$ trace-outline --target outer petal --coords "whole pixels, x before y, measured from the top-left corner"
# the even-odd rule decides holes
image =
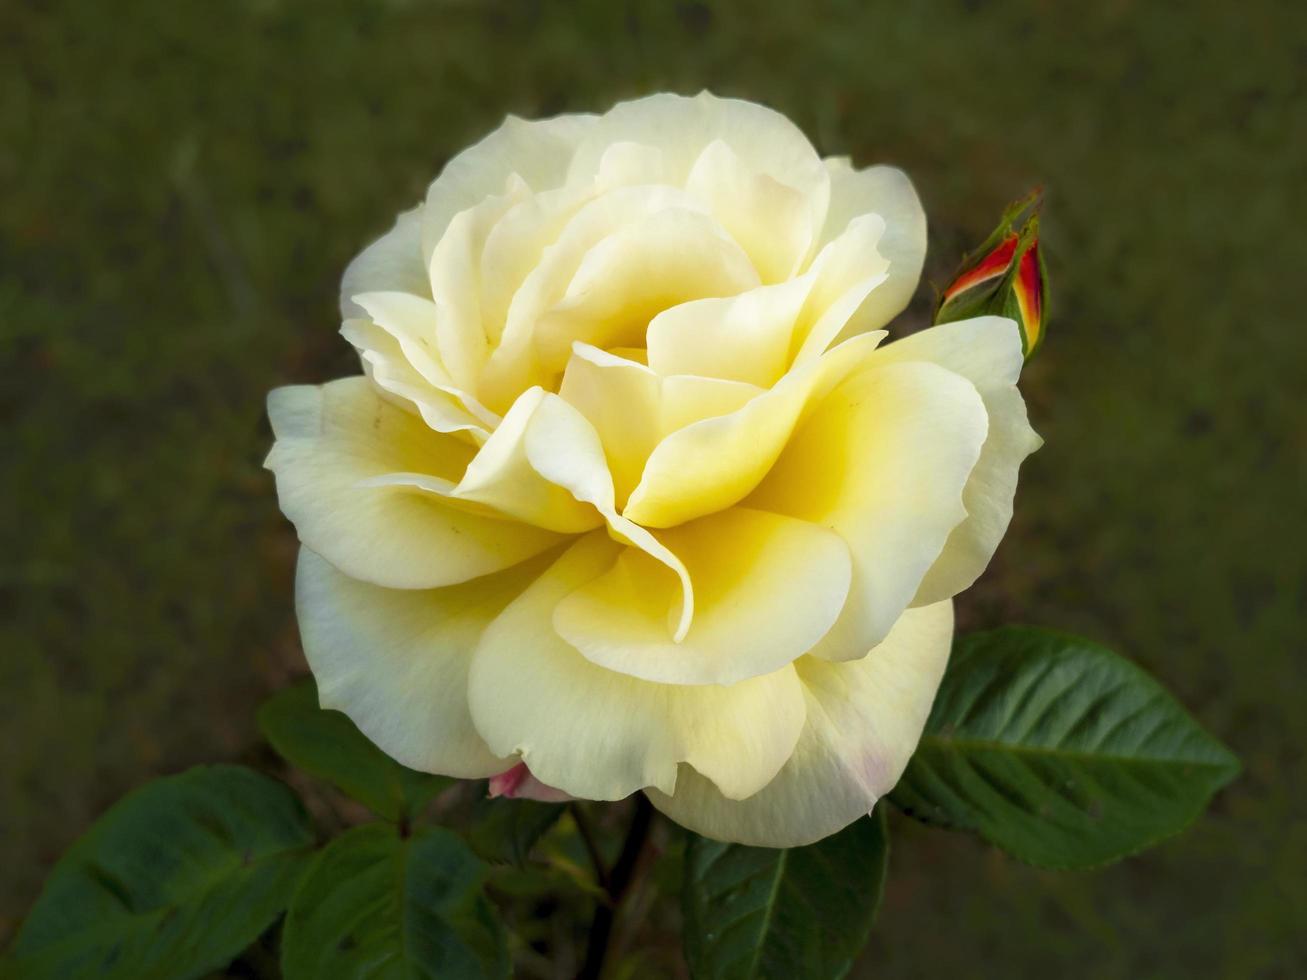
[[[422,208],[418,207],[399,215],[393,229],[371,244],[348,265],[342,277],[340,307],[343,319],[362,317],[365,312],[350,299],[358,293],[378,291],[399,291],[430,299],[431,291],[427,270],[421,249]]]
[[[818,227],[826,214],[830,182],[824,166],[804,134],[787,117],[758,104],[740,100],[719,98],[703,91],[691,98],[666,93],[621,103],[600,118],[578,148],[571,165],[569,179],[586,179],[599,171],[600,161],[610,145],[619,141],[631,141],[658,148],[662,152],[663,173],[667,182],[683,187],[699,155],[714,141],[722,141],[753,169],[805,194]]]
[[[894,167],[874,166],[858,171],[853,170],[846,159],[826,160],[831,180],[831,201],[822,238],[823,242],[832,240],[842,233],[857,216],[871,213],[879,215],[885,222],[885,231],[876,248],[889,261],[888,280],[872,292],[841,336],[846,337],[857,331],[884,327],[907,306],[917,287],[924,262],[927,242],[926,217],[916,191],[906,174]]]
[[[983,403],[972,385],[962,377],[930,363],[904,363],[879,367],[873,354],[870,365],[831,392],[809,416],[747,505],[793,516],[835,529],[848,543],[853,557],[853,581],[844,613],[812,654],[837,661],[861,656],[883,639],[908,605],[954,527],[966,517],[961,494],[980,452],[988,427]]]
[[[469,691],[473,722],[493,752],[506,756],[519,754],[539,781],[581,798],[615,800],[649,785],[671,792],[675,788],[678,763],[684,762],[716,784],[729,798],[744,798],[766,785],[789,757],[804,723],[803,696],[793,667],[727,687],[662,685],[640,680],[592,664],[557,636],[550,623],[554,608],[563,597],[605,571],[615,559],[619,547],[599,533],[581,539],[487,628],[472,662]]]
[[[268,409],[277,441],[264,464],[275,473],[281,509],[295,525],[301,541],[350,577],[393,588],[430,588],[457,583],[513,565],[559,542],[557,536],[536,528],[459,511],[403,486],[363,484],[395,472],[417,472],[444,481],[458,478],[473,449],[455,438],[432,432],[420,420],[383,400],[365,377],[342,379],[320,387],[301,386],[277,389],[269,395]]]
[[[987,567],[1011,520],[1020,463],[1043,443],[1028,423],[1025,403],[1015,385],[1023,362],[1020,334],[1014,321],[995,317],[985,317],[938,326],[904,338],[876,351],[876,363],[923,361],[939,364],[969,379],[978,390],[989,416],[988,436],[962,496],[968,517],[952,531],[940,556],[927,573],[914,600],[914,605],[928,604],[953,596],[969,587]]]
[[[837,534],[817,525],[745,508],[735,508],[665,532],[660,540],[683,562],[694,588],[694,619],[683,639],[674,637],[680,592],[675,576],[640,552],[628,548],[611,569],[560,601],[552,618],[558,633],[594,663],[638,678],[672,684],[732,684],[777,670],[802,655],[826,633],[842,609],[851,579],[848,548]]]
[[[953,630],[952,603],[946,602],[907,611],[887,638],[865,658],[841,665],[806,657],[796,664],[807,701],[807,723],[791,758],[766,788],[744,800],[730,800],[695,772],[683,769],[673,795],[656,789],[646,791],[657,807],[678,823],[704,836],[756,846],[797,847],[820,840],[870,812],[877,800],[895,786],[917,745],[946,664]]]
[[[306,547],[300,553],[296,584],[297,611],[305,653],[316,678],[323,706],[343,710],[368,738],[402,764],[423,771],[465,778],[487,777],[505,769],[509,763],[491,753],[473,727],[467,700],[467,679],[472,653],[484,627],[549,564],[546,557],[464,584],[433,590],[392,590],[352,580]]]

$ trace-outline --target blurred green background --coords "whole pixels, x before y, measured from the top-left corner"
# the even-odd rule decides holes
[[[259,698],[302,668],[289,595],[295,543],[260,464],[270,438],[262,407],[267,388],[356,372],[352,351],[336,334],[336,281],[348,258],[419,196],[442,162],[505,115],[604,109],[616,99],[657,90],[713,90],[769,103],[797,120],[823,152],[902,164],[915,178],[933,223],[928,276],[939,281],[1010,200],[1038,182],[1048,187],[1045,239],[1055,287],[1049,339],[1022,382],[1047,446],[1026,466],[1013,529],[988,575],[959,607],[968,626],[1021,620],[1079,631],[1124,651],[1157,675],[1245,760],[1245,773],[1189,833],[1144,856],[1093,874],[1055,875],[1020,866],[978,842],[898,821],[888,896],[864,976],[1289,977],[1307,976],[1307,669],[1304,664],[1307,333],[1300,310],[1307,250],[1292,217],[1307,173],[1307,16],[1296,3],[793,3],[765,6],[611,0],[576,4],[445,2],[1,2],[0,16],[0,404],[6,520],[0,570],[0,936],[13,930],[53,859],[114,798],[152,775],[246,751]],[[920,323],[930,304],[925,285],[906,323]]]

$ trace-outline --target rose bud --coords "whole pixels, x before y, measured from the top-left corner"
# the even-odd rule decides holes
[[[1039,247],[1038,224],[1041,191],[1036,190],[1007,209],[995,230],[979,248],[967,255],[950,283],[940,294],[934,323],[940,324],[988,314],[1004,316],[1014,320],[1020,328],[1024,355],[1028,359],[1042,340],[1047,313],[1048,277]]]

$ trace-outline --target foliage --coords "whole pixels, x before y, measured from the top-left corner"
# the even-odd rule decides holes
[[[842,831],[812,845],[785,850],[727,844],[694,836],[686,852],[686,878],[683,896],[685,915],[685,953],[694,975],[705,980],[748,980],[771,977],[837,977],[845,974],[865,942],[883,894],[890,850],[884,806]]]
[[[535,926],[571,903],[594,904],[582,977],[621,976],[651,969],[638,948],[622,958],[618,911],[637,894],[653,809],[642,800],[624,836],[610,818],[595,825],[578,804],[565,822],[563,805],[484,797],[484,783],[458,785],[406,770],[372,746],[343,714],[319,708],[310,683],[275,694],[259,714],[267,738],[287,759],[371,808],[383,820],[347,827],[317,852],[304,808],[285,785],[249,769],[233,766],[202,767],[149,784],[115,805],[58,864],[4,964],[14,976],[187,980],[224,966],[288,910],[279,936],[281,975],[290,980],[324,977],[503,977],[516,961],[518,973],[553,976],[575,953],[566,934],[542,935]],[[935,824],[974,830],[1025,860],[1051,867],[1083,867],[1122,857],[1184,827],[1237,771],[1239,764],[1142,671],[1092,642],[1045,630],[1006,629],[959,639],[920,748],[893,798],[900,807]],[[686,962],[695,977],[714,980],[790,977],[823,980],[845,976],[866,941],[884,892],[890,846],[884,805],[825,840],[788,850],[747,847],[689,835],[686,848],[664,854],[681,869],[648,874],[646,909],[680,889]],[[432,825],[430,799],[445,788],[455,798],[473,785],[477,798],[438,802],[440,814],[463,832]]]
[[[1232,754],[1202,730],[1162,687],[1133,665],[1090,641],[1046,630],[1009,628],[968,637],[959,643],[927,725],[927,732],[892,797],[898,806],[928,822],[975,831],[1021,859],[1050,868],[1089,868],[1135,852],[1183,829],[1204,809],[1212,794],[1236,775],[1240,766]]]
[[[133,980],[196,977],[225,964],[261,934],[285,909],[307,864],[313,837],[300,802],[282,785],[249,769],[212,765],[145,785],[116,804],[58,863],[16,942],[11,966],[15,975],[28,980],[101,977]]]

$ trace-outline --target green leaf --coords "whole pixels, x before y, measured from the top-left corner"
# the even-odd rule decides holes
[[[531,800],[502,797],[491,798],[483,796],[477,803],[472,816],[472,826],[468,832],[468,839],[474,850],[487,860],[519,867],[524,866],[536,842],[560,819],[566,808],[564,804],[539,802]]]
[[[683,895],[686,955],[693,975],[701,980],[746,980],[757,977],[820,980],[845,976],[867,938],[883,893],[888,857],[888,839],[883,806],[876,813],[813,845],[786,850],[759,848],[723,843],[692,835],[687,846]]]
[[[108,810],[56,865],[13,947],[13,974],[31,980],[43,978],[122,978],[126,980],[167,980],[200,976],[223,966],[263,932],[285,908],[310,859],[313,835],[301,804],[283,784],[240,766],[209,766],[154,781],[127,795]]]
[[[399,764],[368,740],[344,713],[319,707],[318,694],[311,678],[275,694],[262,705],[258,718],[260,729],[273,748],[289,762],[308,773],[328,781],[384,818],[396,822],[411,819],[423,806],[454,781],[448,778],[417,772]]]
[[[482,893],[487,868],[455,834],[442,828],[426,828],[406,839],[389,825],[371,824],[353,829],[331,843],[317,858],[294,899],[284,927],[282,965],[285,980],[350,980],[354,978],[476,978],[508,976],[509,962],[505,938],[495,910]]]
[[[1088,868],[1128,855],[1182,830],[1203,811],[1212,794],[1238,774],[1239,761],[1197,724],[1159,684],[1134,665],[1089,640],[1041,629],[1008,628],[959,639],[918,750],[890,799],[907,812],[929,822],[974,831],[1021,859],[1049,868]]]

